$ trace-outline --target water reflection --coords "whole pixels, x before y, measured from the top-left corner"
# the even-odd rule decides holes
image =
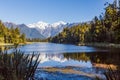
[[[1,52],[14,48],[14,46],[0,46],[0,52]]]
[[[90,60],[92,62],[90,63],[95,63],[108,64],[120,65],[119,61],[120,59],[120,53],[118,52],[119,53],[105,52],[94,52],[90,53],[76,53],[66,54],[68,53],[64,54],[65,57],[69,59],[70,58],[76,60],[81,60],[86,61]]]
[[[67,64],[67,66],[74,65],[80,63],[79,66],[83,65],[82,62],[86,65],[88,66],[89,63],[90,66],[94,63],[111,64],[120,65],[119,61],[120,59],[120,51],[118,50],[112,50],[114,51],[110,50],[100,49],[94,47],[82,46],[69,45],[63,44],[47,43],[33,43],[35,44],[30,44],[23,46],[19,46],[17,49],[21,51],[26,53],[27,54],[32,54],[33,52],[36,53],[41,53],[40,57],[41,63],[41,67],[42,65],[45,66],[50,66],[45,64],[50,64],[55,66],[60,65],[58,66],[62,65],[62,66],[66,64]],[[8,50],[8,52],[12,52],[14,49],[10,49],[10,48],[14,47],[13,46],[9,46],[5,47],[1,46],[0,50],[5,50],[9,49],[11,50]],[[119,52],[116,52],[117,51]],[[69,62],[69,65],[68,64]]]
[[[41,54],[39,60],[40,58],[40,65],[41,67],[46,66],[53,66],[51,67],[60,66],[78,66],[83,67],[81,66],[88,67],[92,67],[93,62],[94,63],[103,64],[109,64],[107,65],[111,64],[116,65],[120,65],[119,61],[120,59],[120,54],[118,53],[102,52],[103,53],[99,52],[94,52],[90,53],[70,53],[54,54]]]
[[[51,53],[52,54],[67,53],[80,52],[91,52],[102,51],[98,49],[93,47],[83,46],[70,45],[62,44],[48,43],[33,43],[35,44],[31,44],[20,47],[18,49],[22,51],[23,52],[29,53],[34,52],[38,53],[38,52],[47,54]]]
[[[81,59],[84,59],[82,60],[78,59],[80,60],[69,58],[67,58],[66,55],[62,54],[41,54],[39,58],[40,62],[39,67],[58,67],[69,66],[73,66],[86,67],[87,68],[88,66],[88,68],[92,67],[92,63],[91,62],[88,58],[89,57],[85,58],[83,53],[82,55],[81,53]]]
[[[41,70],[35,73],[40,74],[36,76],[38,78],[39,76],[44,78],[49,78],[49,76],[51,76],[50,79],[47,80],[51,80],[53,79],[57,80],[57,79],[59,80],[60,73],[59,70],[62,72],[63,69],[63,73],[64,73],[65,70],[67,73],[67,75],[65,76],[65,74],[63,74],[61,72],[62,78],[62,79],[69,80],[73,80],[73,79],[66,77],[67,76],[69,75],[73,77],[74,74],[73,75],[71,71],[74,71],[72,72],[76,74],[77,75],[81,75],[83,76],[79,76],[79,79],[77,79],[77,77],[74,77],[75,80],[83,80],[85,80],[83,79],[88,77],[88,79],[86,80],[95,80],[91,78],[93,78],[93,76],[98,76],[104,80],[105,78],[106,77],[102,74],[106,71],[104,69],[100,68],[98,68],[94,67],[93,62],[91,58],[91,56],[94,56],[92,55],[86,55],[89,54],[93,54],[91,53],[64,53],[60,54],[40,54],[39,61],[40,59],[40,64],[38,66],[39,70],[40,68]],[[54,76],[52,75],[56,75],[56,77]],[[78,72],[78,73],[76,72],[77,70]],[[92,76],[87,76],[90,75]]]
[[[76,68],[72,68],[72,70],[76,70],[82,72],[90,74],[95,73],[95,74],[97,73],[101,73],[102,70],[100,69],[99,71],[96,67],[95,69],[93,63],[100,64],[110,64],[117,65],[119,68],[120,64],[120,51],[118,50],[111,50],[99,49],[94,47],[82,46],[68,45],[62,44],[46,43],[33,43],[35,44],[31,44],[23,46],[19,46],[17,49],[25,53],[26,54],[32,54],[33,52],[38,54],[39,52],[40,54],[40,58],[39,56],[40,63],[38,67],[67,67],[67,69],[69,65],[69,67],[71,66]],[[9,49],[8,52],[11,52],[15,49],[11,49],[7,48],[7,49],[5,47],[1,47],[0,49],[3,50],[5,50]],[[47,74],[49,74],[48,72]],[[82,80],[84,80],[83,78]]]

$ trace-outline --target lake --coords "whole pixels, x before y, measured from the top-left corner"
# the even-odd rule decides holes
[[[41,42],[43,43],[35,43],[22,46],[18,47],[18,49],[26,54],[32,54],[33,52],[37,54],[41,53],[40,54],[40,58],[39,56],[40,63],[38,66],[38,68],[35,75],[36,80],[43,80],[41,79],[48,80],[95,80],[93,79],[97,76],[103,79],[105,79],[104,72],[107,65],[111,64],[114,66],[120,65],[119,61],[120,59],[120,55],[118,50],[104,49],[94,47],[84,46],[79,46],[68,44],[63,44],[49,43],[45,43]],[[14,49],[11,49],[7,51],[10,53]]]

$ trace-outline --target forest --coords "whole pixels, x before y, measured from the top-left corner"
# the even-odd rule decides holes
[[[26,42],[26,39],[25,34],[21,34],[18,28],[15,28],[15,30],[12,26],[10,29],[4,26],[5,25],[1,22],[3,21],[0,21],[0,43],[11,43],[15,44],[24,43]]]
[[[120,42],[120,4],[118,7],[115,1],[113,4],[105,3],[105,13],[102,13],[99,17],[95,16],[93,20],[86,22],[81,23],[78,25],[74,26],[70,28],[68,28],[68,27],[64,29],[61,33],[54,37],[49,39],[49,41],[57,43],[70,43],[74,44],[83,43],[92,43],[90,42],[95,43],[114,43],[119,44]]]

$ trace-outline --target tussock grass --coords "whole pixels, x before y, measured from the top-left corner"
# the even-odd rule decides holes
[[[34,52],[32,55],[25,55],[23,52],[19,51],[15,50],[17,51],[12,52],[14,53],[9,54],[6,52],[2,53],[4,52],[0,52],[0,80],[32,80],[34,79],[34,75],[37,67],[39,63],[38,59],[39,57],[39,55],[35,56]],[[34,58],[35,57],[37,58]]]

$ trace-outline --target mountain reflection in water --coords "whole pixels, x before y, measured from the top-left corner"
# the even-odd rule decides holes
[[[18,47],[17,49],[25,53],[26,54],[32,54],[33,52],[37,54],[40,53],[40,63],[42,67],[42,65],[45,66],[45,65],[48,66],[58,66],[56,65],[63,66],[63,65],[70,66],[74,65],[79,66],[86,66],[91,67],[92,65],[92,63],[110,64],[120,65],[119,61],[120,59],[120,52],[117,48],[117,50],[113,50],[103,49],[93,47],[85,46],[80,46],[64,44],[49,43],[45,43],[41,42],[43,43],[36,43],[30,44],[23,46]],[[7,49],[10,54],[14,49],[8,49],[11,47],[9,45]],[[3,49],[3,48],[4,47],[0,48]],[[50,64],[48,65],[46,64]]]
[[[75,66],[84,67],[88,67],[88,68],[92,67],[92,64],[88,57],[83,56],[86,54],[83,53],[79,55],[81,55],[81,60],[74,59],[70,58],[68,58],[66,54],[40,54],[39,60],[40,60],[39,68],[40,67],[57,67],[70,66]]]
[[[107,65],[111,64],[116,65],[120,65],[119,61],[120,59],[120,55],[119,53],[115,53],[114,55],[114,53],[106,52],[94,52],[90,53],[70,53],[54,54],[41,54],[39,60],[40,58],[40,65],[41,67],[45,66],[43,67],[48,66],[54,67],[59,66],[73,66],[88,67],[92,67],[93,62],[94,63],[103,64],[109,64]]]
[[[46,43],[32,43],[34,44],[30,44],[23,46],[19,46],[17,49],[25,53],[26,54],[32,54],[34,52],[36,55],[37,57],[37,54],[40,54],[39,61],[40,59],[40,62],[38,66],[38,69],[42,69],[40,70],[41,71],[37,70],[35,76],[38,80],[42,77],[49,80],[60,80],[64,78],[64,79],[69,80],[74,80],[72,79],[74,78],[76,80],[94,80],[90,77],[95,76],[99,76],[103,77],[104,76],[103,73],[105,70],[100,68],[95,67],[94,64],[98,64],[107,65],[111,64],[116,66],[119,67],[120,67],[120,61],[119,63],[120,57],[120,51],[118,49],[112,50],[106,49],[102,49],[93,47],[85,46],[80,46],[64,44]],[[10,53],[15,49],[9,49],[8,52]],[[72,72],[68,74],[64,73],[65,72]],[[63,69],[63,73],[60,73],[61,69],[62,71]],[[75,72],[79,73],[77,74],[77,76]],[[51,77],[51,79],[47,79],[50,77]],[[73,78],[68,78],[70,77],[73,77]],[[61,74],[61,79],[60,77]],[[54,71],[51,71],[52,70]],[[55,75],[57,76],[54,76]]]

